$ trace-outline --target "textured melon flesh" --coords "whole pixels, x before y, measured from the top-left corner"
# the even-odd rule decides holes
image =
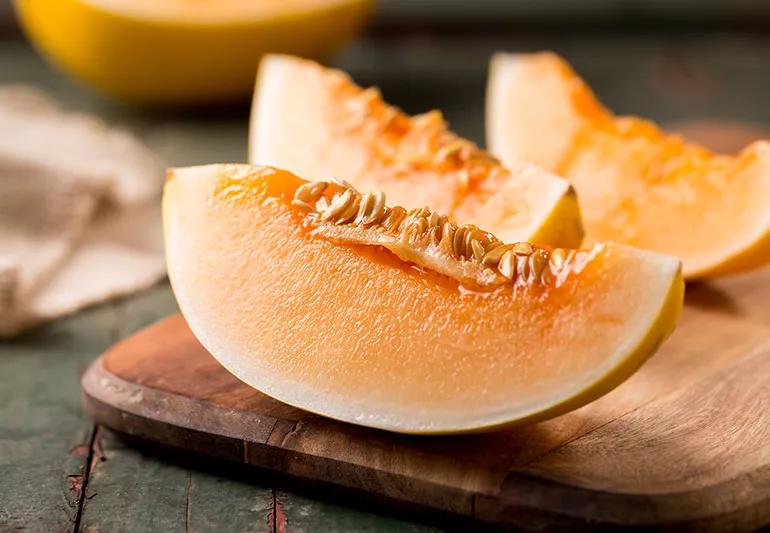
[[[588,241],[615,241],[682,257],[685,276],[692,277],[742,270],[770,262],[770,142],[756,142],[736,156],[718,155],[674,135],[667,135],[652,123],[632,117],[615,117],[598,102],[588,87],[560,57],[549,53],[527,55],[498,55],[493,59],[488,90],[487,131],[489,148],[505,162],[525,158],[569,179],[577,190]]]
[[[582,239],[582,229],[576,197],[568,182],[532,165],[516,162],[506,169],[486,154],[486,161],[467,162],[467,155],[485,156],[477,147],[449,132],[439,111],[410,117],[383,102],[376,90],[360,88],[341,72],[324,68],[313,62],[289,56],[271,55],[261,61],[253,105],[250,134],[250,163],[285,168],[311,181],[341,176],[362,191],[384,191],[392,203],[409,208],[429,207],[452,216],[460,223],[472,223],[492,231],[505,241],[530,241],[565,247],[578,247]],[[451,152],[462,144],[459,152]]]
[[[310,234],[289,202],[298,184],[305,183],[287,172],[243,166],[211,166],[172,170],[164,195],[164,217],[169,275],[180,307],[194,334],[223,365],[246,383],[284,402],[337,419],[398,431],[425,433],[463,432],[530,418],[544,418],[578,407],[612,388],[634,371],[672,330],[681,304],[682,287],[678,261],[669,257],[618,246],[604,246],[578,253],[570,272],[558,287],[553,283],[514,288],[510,283],[486,294],[463,290],[455,280],[406,264],[381,247],[337,244]]]

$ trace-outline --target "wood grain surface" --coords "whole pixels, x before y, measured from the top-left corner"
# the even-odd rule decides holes
[[[397,435],[332,421],[286,406],[241,383],[218,364],[194,338],[180,315],[166,319],[115,346],[93,365],[83,378],[84,405],[97,422],[124,433],[306,479],[356,489],[392,500],[447,511],[487,521],[540,527],[558,525],[688,526],[713,530],[753,528],[770,523],[770,315],[767,304],[770,287],[770,271],[766,270],[710,284],[690,285],[682,320],[675,334],[635,376],[610,394],[577,411],[543,423],[479,435],[452,437],[424,437]]]

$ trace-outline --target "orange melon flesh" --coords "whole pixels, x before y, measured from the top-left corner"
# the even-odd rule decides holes
[[[609,391],[635,371],[673,330],[682,303],[683,287],[677,259],[617,245],[602,245],[577,253],[562,281],[476,292],[462,288],[455,280],[401,261],[382,247],[340,244],[313,235],[303,212],[290,204],[294,192],[304,181],[283,170],[243,165],[212,165],[171,170],[164,190],[163,209],[169,275],[179,306],[196,337],[225,367],[244,382],[285,403],[343,421],[400,432],[417,433],[448,433],[477,431],[521,421],[543,419],[574,409]]]
[[[583,234],[577,200],[568,182],[530,164],[514,163],[507,169],[474,145],[450,132],[439,111],[411,117],[384,102],[375,88],[362,89],[341,72],[325,68],[314,62],[286,55],[268,55],[261,61],[253,102],[250,133],[250,163],[285,168],[309,180],[327,179],[333,176],[344,178],[362,191],[384,191],[393,203],[409,208],[427,207],[448,214],[460,223],[472,223],[490,230],[506,241],[530,241],[570,248],[580,246]]]
[[[506,162],[527,159],[567,178],[577,189],[588,241],[614,241],[682,257],[685,276],[694,278],[740,271],[770,262],[770,143],[762,141],[752,144],[736,156],[721,155],[662,131],[653,123],[633,117],[615,117],[599,103],[589,88],[563,59],[551,53],[533,54],[499,54],[492,59],[487,99],[487,140],[490,150]]]

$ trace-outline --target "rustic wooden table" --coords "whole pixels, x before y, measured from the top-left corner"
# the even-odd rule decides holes
[[[0,530],[91,531],[427,531],[459,525],[446,517],[417,517],[327,489],[302,488],[259,472],[127,444],[83,417],[79,401],[79,377],[87,365],[112,343],[177,309],[167,284],[135,297],[99,306],[0,345]],[[759,33],[596,33],[572,35],[558,31],[526,36],[519,31],[489,35],[463,35],[436,40],[416,32],[406,35],[383,31],[354,43],[337,61],[362,83],[380,85],[388,99],[412,112],[442,107],[457,131],[483,143],[483,101],[487,57],[494,49],[519,50],[554,49],[566,55],[595,87],[605,102],[620,112],[641,114],[666,122],[709,117],[756,123],[760,132],[770,119],[770,35]],[[112,122],[134,130],[172,165],[245,160],[248,107],[159,114],[127,108],[105,100],[50,70],[23,41],[12,39],[0,42],[0,83],[27,82],[45,87],[71,109],[91,111]]]

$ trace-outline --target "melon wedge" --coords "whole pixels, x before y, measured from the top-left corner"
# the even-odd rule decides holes
[[[270,55],[263,58],[259,70],[253,103],[250,131],[250,163],[280,167],[312,180],[336,176],[344,178],[363,191],[384,191],[392,203],[409,208],[426,206],[447,214],[457,220],[485,227],[507,241],[530,241],[565,247],[579,247],[583,234],[577,200],[569,183],[532,165],[517,163],[506,169],[487,153],[451,132],[438,111],[412,117],[385,103],[376,88],[361,89],[343,72],[325,68],[314,62],[285,55]]]
[[[259,57],[268,52],[281,52],[319,58],[328,57],[352,37],[365,21],[371,6],[371,0],[105,0],[14,0],[19,19],[28,36],[46,56],[62,69],[91,85],[119,99],[143,104],[176,106],[249,98]]]
[[[487,140],[490,150],[506,162],[530,160],[569,179],[578,193],[588,241],[614,241],[678,256],[682,259],[685,277],[695,278],[741,271],[770,262],[770,142],[760,141],[750,145],[737,155],[719,155],[675,135],[667,134],[650,122],[633,117],[615,117],[599,103],[589,88],[563,59],[552,53],[533,54],[499,54],[492,59],[487,98]]]
[[[323,193],[302,195],[311,185],[286,171],[245,165],[211,165],[169,170],[163,201],[168,273],[181,310],[196,337],[233,374],[251,386],[287,404],[342,421],[399,432],[435,434],[479,431],[518,422],[539,420],[572,410],[611,390],[635,371],[673,330],[682,304],[683,286],[678,259],[618,245],[599,245],[584,251],[549,250],[519,243],[513,247],[546,259],[535,276],[525,264],[507,272],[502,258],[493,269],[472,258],[455,259],[429,229],[438,223],[434,212],[411,212],[412,222],[391,233],[386,222],[399,208],[382,209],[358,196],[376,222],[363,222],[338,199],[346,194],[330,184]],[[478,282],[458,283],[456,273],[471,272]],[[303,203],[316,201],[328,206],[322,215]],[[463,225],[482,240],[490,236],[473,227]],[[455,242],[451,230],[437,232]],[[325,218],[328,210],[336,210],[336,218]],[[460,231],[444,218],[445,227]],[[444,267],[441,275],[432,267]]]

